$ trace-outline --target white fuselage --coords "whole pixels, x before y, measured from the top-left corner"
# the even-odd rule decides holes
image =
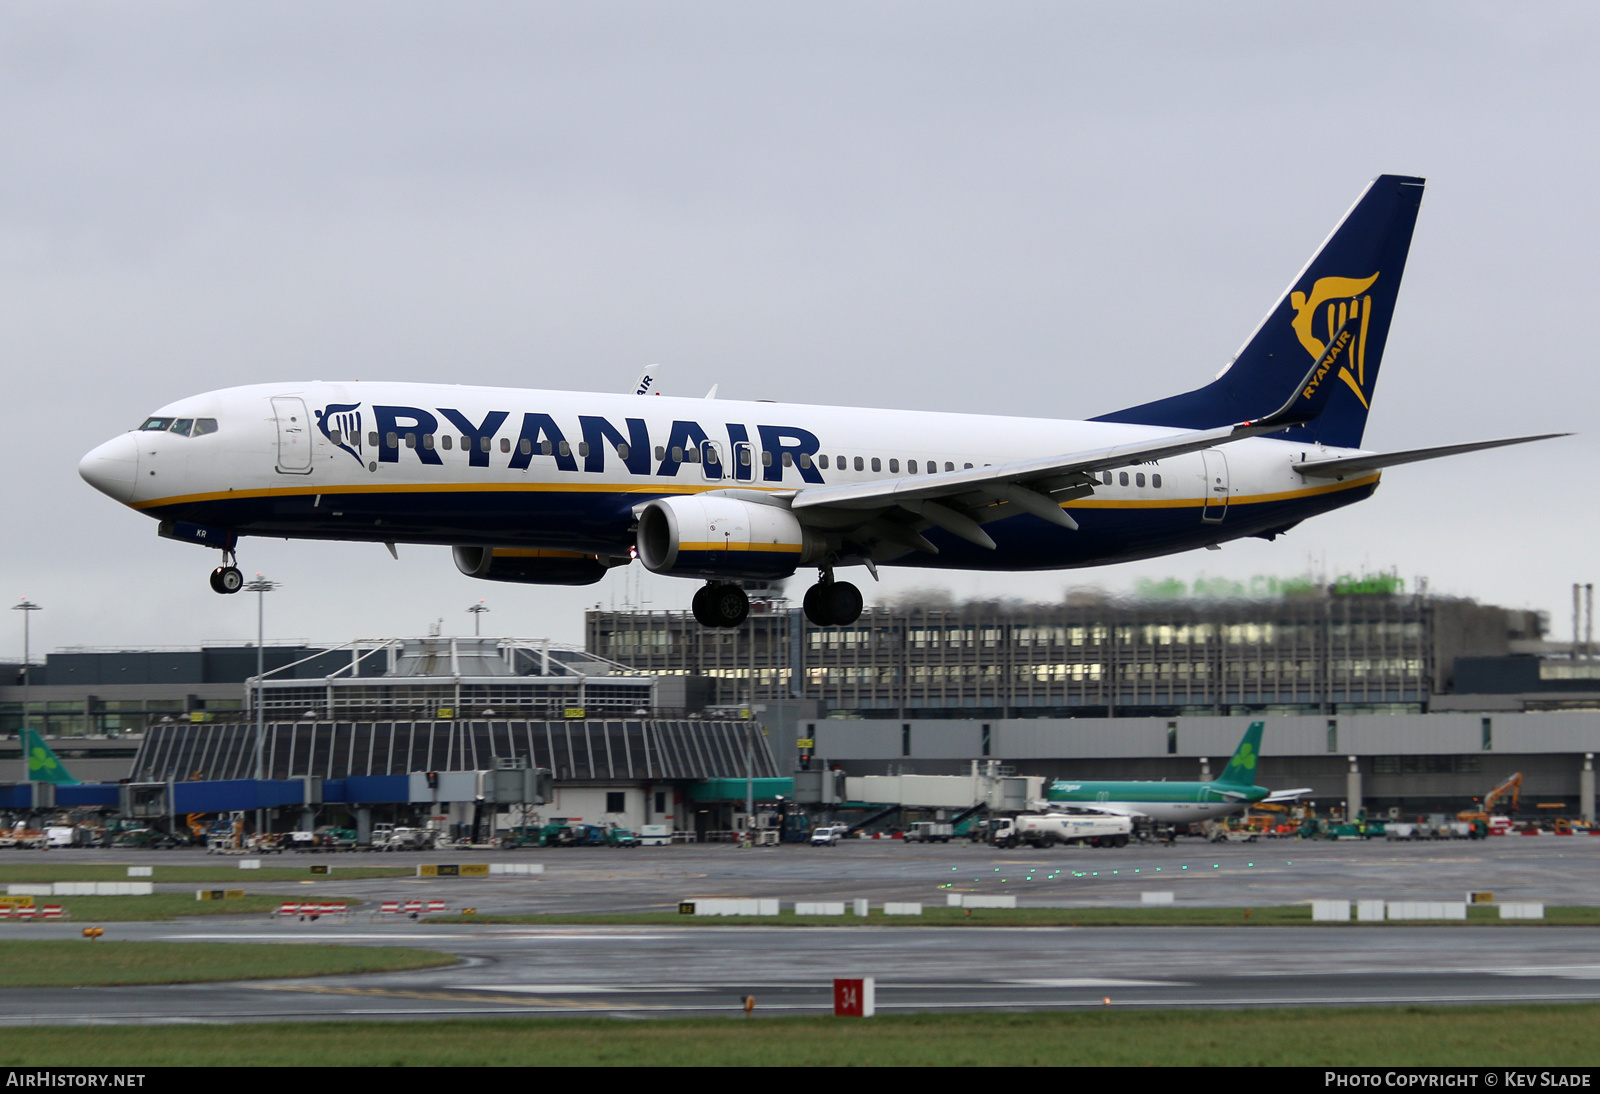
[[[151,414],[148,428],[123,434],[90,452],[79,467],[86,480],[115,499],[152,516],[252,535],[534,548],[625,556],[631,549],[636,507],[655,497],[735,490],[783,498],[809,487],[897,479],[1128,444],[1175,433],[1172,429],[1112,423],[665,397],[399,383],[311,382],[256,385],[216,391],[173,402]],[[985,525],[997,544],[993,550],[944,536],[937,556],[908,550],[876,561],[957,568],[1038,569],[1088,565],[1155,555],[1281,530],[1305,517],[1366,497],[1379,479],[1375,472],[1333,481],[1297,474],[1294,461],[1350,452],[1258,437],[1097,475],[1092,494],[1063,503],[1081,527],[1070,531],[1022,513]]]

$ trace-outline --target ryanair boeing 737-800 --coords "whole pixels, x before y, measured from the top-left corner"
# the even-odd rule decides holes
[[[249,535],[450,545],[459,570],[474,577],[526,583],[587,584],[636,558],[652,572],[705,580],[693,608],[705,626],[736,627],[749,609],[740,579],[775,579],[814,566],[820,578],[804,597],[805,615],[818,626],[853,623],[863,606],[858,588],[834,577],[839,567],[892,565],[994,570],[1038,570],[1090,566],[1173,553],[1249,536],[1271,539],[1304,519],[1370,497],[1383,467],[1541,438],[1525,437],[1383,454],[1359,450],[1424,185],[1420,178],[1384,175],[1368,187],[1221,375],[1194,391],[1081,421],[677,398],[646,394],[601,394],[407,383],[319,382],[259,384],[174,401],[83,457],[80,474],[103,493],[160,521],[160,535],[222,550],[211,584],[225,594],[243,585],[234,557],[239,538]]]

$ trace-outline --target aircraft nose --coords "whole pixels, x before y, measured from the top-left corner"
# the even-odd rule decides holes
[[[84,456],[79,465],[80,476],[93,487],[125,505],[133,500],[137,482],[138,444],[134,433],[126,433],[99,446]]]

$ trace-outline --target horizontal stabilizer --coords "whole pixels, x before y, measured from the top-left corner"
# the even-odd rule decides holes
[[[1292,465],[1295,471],[1308,476],[1331,477],[1371,471],[1387,467],[1476,451],[1537,441],[1571,435],[1568,433],[1552,433],[1395,452],[1303,461]]]
[[[1276,791],[1263,800],[1269,803],[1275,803],[1293,801],[1297,800],[1301,797],[1312,792],[1314,788],[1298,788],[1290,790]]]

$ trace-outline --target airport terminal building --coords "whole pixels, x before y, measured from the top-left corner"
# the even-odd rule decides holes
[[[1600,749],[1600,662],[1585,645],[1550,643],[1538,613],[1365,587],[1333,587],[1268,598],[1124,600],[1075,596],[1057,605],[953,604],[871,608],[851,627],[817,629],[781,599],[759,599],[747,623],[733,630],[704,630],[686,612],[589,612],[586,650],[517,639],[421,638],[264,649],[267,676],[257,690],[253,646],[170,651],[60,650],[35,667],[25,688],[18,665],[6,669],[0,711],[0,760],[22,758],[15,741],[23,700],[79,778],[187,781],[248,778],[256,770],[255,697],[263,709],[262,768],[267,778],[357,779],[521,765],[548,770],[567,813],[707,828],[731,824],[729,808],[699,803],[697,785],[795,777],[800,801],[826,805],[833,772],[849,775],[965,773],[975,760],[1046,778],[1204,779],[1221,768],[1250,720],[1265,720],[1262,785],[1312,788],[1320,808],[1454,813],[1515,772],[1523,774],[1524,813],[1593,815],[1593,754]]]

